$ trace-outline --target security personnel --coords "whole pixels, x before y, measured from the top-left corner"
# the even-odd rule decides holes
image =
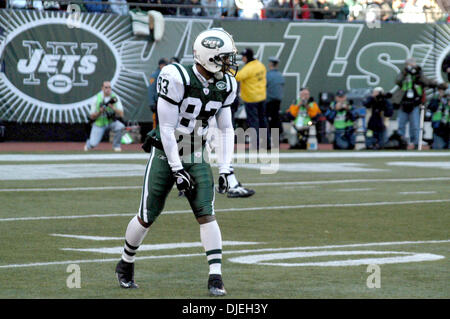
[[[280,137],[282,133],[282,128],[280,120],[280,109],[281,103],[283,96],[283,90],[285,81],[281,73],[278,69],[279,59],[275,57],[269,57],[269,70],[266,75],[267,83],[267,90],[266,111],[267,119],[270,129],[274,129],[274,128],[279,130]]]
[[[354,149],[355,145],[355,135],[354,122],[357,118],[357,115],[352,106],[347,100],[345,90],[338,90],[336,94],[335,101],[331,103],[330,108],[326,111],[325,115],[328,121],[330,121],[334,125],[335,133],[335,137],[333,145],[335,149],[343,149],[347,150]]]
[[[256,130],[257,141],[256,145],[259,150],[260,135],[259,128],[268,128],[268,125],[266,115],[266,87],[267,83],[266,76],[266,67],[258,60],[254,58],[253,49],[247,48],[241,53],[242,57],[242,60],[245,64],[241,70],[236,74],[236,80],[240,83],[241,91],[241,98],[244,102],[247,116],[247,123],[249,127]],[[268,129],[267,141],[270,141],[270,132]],[[270,142],[266,145],[270,148]]]

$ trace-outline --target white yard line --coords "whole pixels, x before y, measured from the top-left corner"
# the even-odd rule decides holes
[[[435,200],[422,200],[404,201],[382,202],[345,203],[337,204],[310,204],[298,205],[280,206],[258,207],[229,208],[225,209],[216,209],[215,212],[244,212],[253,211],[276,210],[301,209],[318,208],[329,208],[352,207],[382,206],[397,205],[424,204],[428,204],[450,202],[450,199],[437,199]],[[134,213],[119,213],[117,214],[94,214],[80,215],[58,216],[47,216],[25,217],[4,218],[0,218],[0,222],[17,221],[44,220],[71,219],[94,218],[116,217],[131,216],[137,215]],[[166,211],[162,214],[177,214],[192,213],[192,210],[178,210],[174,211]]]
[[[267,182],[245,183],[245,186],[284,186],[307,185],[337,184],[358,183],[378,183],[382,182],[389,183],[401,182],[440,181],[445,181],[450,180],[450,177],[433,177],[429,178],[408,178],[386,179],[354,179],[344,180],[340,179],[334,180],[312,181],[284,182]],[[56,192],[61,191],[82,191],[97,190],[101,191],[106,190],[140,189],[143,186],[100,186],[96,187],[80,187],[58,188],[4,188],[0,189],[0,192],[39,192],[52,191]]]
[[[400,194],[405,195],[422,194],[434,194],[437,192],[435,191],[414,191],[410,192],[397,192]]]
[[[296,152],[276,153],[264,156],[265,155],[234,153],[234,159],[242,159],[246,158],[250,159],[259,158],[263,161],[266,159],[316,159],[321,158],[325,159],[334,158],[402,158],[425,157],[450,157],[450,152],[434,152],[416,151],[398,152],[394,151],[390,152],[385,151],[375,152],[344,152],[335,151],[331,152]],[[150,154],[144,153],[131,153],[127,154],[0,154],[0,162],[28,162],[51,161],[80,161],[103,160],[148,160]],[[216,158],[213,153],[212,159]]]
[[[322,249],[344,248],[355,247],[391,246],[400,245],[434,244],[449,243],[450,240],[431,240],[429,241],[412,241],[390,242],[369,243],[357,244],[333,245],[317,246],[277,248],[252,249],[228,251],[228,250],[223,251],[223,254],[250,253],[262,252],[287,251],[303,250]],[[119,257],[114,258],[100,259],[73,260],[49,262],[42,262],[22,264],[18,264],[0,265],[0,269],[22,268],[29,267],[49,266],[88,263],[117,262]],[[136,257],[136,260],[160,259],[171,258],[192,257],[205,256],[204,252],[194,254],[182,254]]]
[[[350,192],[365,191],[369,191],[374,189],[372,188],[346,188],[344,189],[338,189],[335,191],[344,192]]]

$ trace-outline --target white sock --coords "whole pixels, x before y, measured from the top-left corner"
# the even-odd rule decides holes
[[[127,262],[132,263],[135,261],[135,255],[138,248],[142,242],[146,235],[149,229],[142,226],[139,222],[136,216],[132,218],[127,227],[125,237],[125,242],[124,249],[122,255],[122,259]]]
[[[230,175],[228,179],[229,187],[232,188],[236,187],[238,184],[238,182],[236,178],[235,174],[231,174],[233,175]]]
[[[220,229],[218,223],[214,219],[214,221],[200,225],[200,233],[201,241],[205,251],[209,265],[209,274],[221,274],[222,250],[222,241]]]

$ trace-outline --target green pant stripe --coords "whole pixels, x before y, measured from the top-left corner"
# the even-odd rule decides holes
[[[214,254],[221,254],[222,252],[222,250],[220,249],[214,249],[216,250],[212,250],[206,251],[206,256],[208,256]]]
[[[209,266],[210,265],[214,263],[220,263],[221,264],[222,259],[212,259],[208,261]]]

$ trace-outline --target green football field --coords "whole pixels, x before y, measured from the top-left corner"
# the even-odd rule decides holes
[[[338,152],[282,152],[274,174],[262,174],[257,164],[236,164],[237,177],[246,186],[257,191],[252,198],[231,199],[216,193],[215,208],[223,239],[223,276],[228,295],[224,298],[274,298],[278,299],[327,298],[450,298],[450,152],[411,151],[402,153]],[[169,195],[164,212],[152,226],[137,255],[135,280],[141,287],[132,291],[119,288],[114,272],[115,265],[120,258],[126,226],[138,209],[146,157],[145,153],[124,152],[120,154],[100,152],[0,154],[0,298],[208,298],[207,283],[208,265],[200,242],[199,227],[185,199],[174,190]]]

